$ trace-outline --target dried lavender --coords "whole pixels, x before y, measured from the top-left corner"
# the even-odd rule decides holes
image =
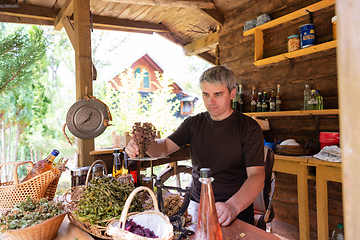
[[[156,128],[150,123],[146,122],[141,125],[141,122],[136,122],[132,128],[132,136],[140,151],[139,156],[139,158],[143,158],[145,155],[145,153],[150,145],[154,142],[155,142],[156,132]]]

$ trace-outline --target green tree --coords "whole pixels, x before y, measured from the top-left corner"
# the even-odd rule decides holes
[[[34,109],[34,101],[35,97],[33,89],[33,85],[40,81],[46,73],[46,64],[44,61],[47,43],[43,35],[43,30],[35,26],[28,28],[17,28],[10,25],[5,27],[1,24],[0,45],[0,95],[2,100],[0,105],[1,153],[1,162],[7,162],[17,160],[19,143],[21,142],[21,135],[34,118],[34,112],[40,109]],[[38,114],[42,113],[39,110]]]

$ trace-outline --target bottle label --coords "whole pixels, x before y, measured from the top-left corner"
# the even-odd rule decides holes
[[[251,103],[251,105],[256,105],[256,101],[254,100],[252,100]]]
[[[276,104],[281,104],[281,100],[276,100]]]
[[[275,111],[275,102],[270,102],[270,111]]]

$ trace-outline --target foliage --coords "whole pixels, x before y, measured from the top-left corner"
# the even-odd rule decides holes
[[[43,37],[43,30],[34,26],[26,32],[23,27],[15,30],[16,31],[9,31],[8,35],[3,32],[0,36],[0,69],[2,70],[0,73],[0,91],[3,92],[8,89],[10,89],[18,85],[26,85],[34,78],[28,77],[30,76],[35,77],[40,75],[43,68],[41,61],[45,55],[47,43]]]
[[[159,84],[156,84],[157,90],[152,93],[149,93],[148,97],[141,98],[138,86],[140,86],[142,75],[134,76],[132,69],[128,68],[123,72],[118,75],[119,82],[112,80],[103,88],[98,90],[100,91],[99,96],[108,106],[113,117],[113,127],[108,128],[101,136],[96,139],[98,141],[102,144],[109,146],[110,143],[106,142],[110,139],[110,132],[114,131],[118,134],[122,135],[126,132],[130,132],[135,122],[148,122],[153,124],[160,132],[162,137],[165,137],[177,128],[182,120],[174,116],[179,109],[180,105],[179,101],[175,100],[176,94],[172,93],[172,89],[171,85],[174,81],[169,78],[164,77],[158,73],[156,74]]]

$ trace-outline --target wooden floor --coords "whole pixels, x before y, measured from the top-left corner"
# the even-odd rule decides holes
[[[270,232],[270,227],[272,227],[272,233],[277,236],[282,240],[299,240],[299,230],[298,226],[297,226],[284,222],[274,219],[272,222],[272,224],[270,223],[267,224],[267,231]],[[312,240],[316,240],[317,238],[316,232],[312,231],[310,234],[310,239]]]

